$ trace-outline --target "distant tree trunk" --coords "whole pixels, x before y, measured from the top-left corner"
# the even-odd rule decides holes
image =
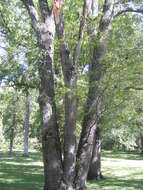
[[[88,174],[88,178],[89,180],[93,179],[98,180],[102,178],[101,167],[101,144],[99,131],[101,130],[97,127],[95,134],[94,143],[93,149],[92,156],[89,169]]]
[[[13,152],[13,148],[14,134],[14,128],[12,127],[10,131],[10,143],[9,154],[11,157]]]
[[[14,136],[14,131],[16,123],[16,107],[17,97],[17,93],[15,89],[14,96],[14,103],[13,107],[14,105],[13,111],[12,126],[10,132],[10,144],[9,151],[9,155],[12,156],[13,150]]]
[[[29,128],[29,121],[30,107],[30,94],[28,90],[26,93],[26,107],[25,111],[26,109],[25,118],[25,127],[24,142],[24,151],[23,156],[28,156],[28,142]]]
[[[142,132],[140,136],[141,144],[141,154],[143,154],[143,134]]]

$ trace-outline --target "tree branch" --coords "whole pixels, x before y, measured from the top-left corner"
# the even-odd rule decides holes
[[[45,21],[47,17],[50,10],[49,9],[48,3],[47,0],[39,0],[39,3],[41,11],[42,16],[44,20]]]
[[[143,15],[143,4],[141,5],[137,5],[131,1],[132,2],[130,2],[126,4],[118,4],[118,5],[115,10],[114,14],[114,18],[115,17],[119,16],[124,13],[129,12],[139,13]]]
[[[125,88],[124,87],[124,91],[127,91],[131,89],[136,90],[140,90],[138,91],[143,90],[143,87],[138,87],[130,86]]]
[[[101,115],[109,114],[114,112],[114,109],[116,112],[117,108],[118,108],[123,105],[123,103],[129,99],[129,96],[126,97],[121,101],[117,104],[116,104],[111,107],[111,101],[109,105],[107,103],[101,113]]]
[[[2,11],[0,9],[0,15],[2,22],[3,25],[6,31],[7,32],[11,33],[11,31],[9,27],[8,26],[8,25],[5,20],[5,17]]]
[[[80,51],[82,43],[84,32],[84,30],[86,22],[87,15],[88,11],[88,7],[89,1],[87,0],[85,0],[84,3],[82,17],[82,19],[80,23],[79,33],[79,37],[78,42],[74,50],[73,59],[73,63],[75,70],[76,73],[77,71],[77,64]]]
[[[90,0],[88,6],[88,12],[91,17],[96,18],[98,15],[98,0]]]
[[[80,24],[79,30],[79,34],[78,41],[75,47],[73,55],[73,66],[72,64],[71,56],[71,52],[68,47],[68,45],[66,41],[66,34],[64,26],[64,20],[62,12],[60,15],[60,21],[58,25],[57,24],[56,29],[58,37],[59,38],[63,40],[63,42],[60,46],[60,50],[62,61],[62,65],[65,82],[70,82],[70,80],[74,73],[76,76],[77,70],[77,66],[78,58],[80,51],[81,46],[83,38],[84,30],[85,27],[88,10],[88,5],[89,1],[87,0],[85,0],[84,3],[82,17]],[[73,67],[74,67],[74,72],[71,71],[73,71]],[[75,79],[75,75],[73,78]]]
[[[71,53],[66,40],[66,33],[64,25],[64,21],[63,14],[61,11],[60,16],[60,21],[56,26],[56,30],[58,38],[62,40],[61,44],[60,45],[60,54],[62,62],[62,69],[65,83],[68,84],[70,80],[71,76],[72,65],[71,58]]]
[[[112,23],[114,11],[114,0],[106,0],[104,1],[103,10],[103,16],[101,17],[99,29],[101,30],[98,32],[106,32],[107,30],[107,34],[109,29],[110,29],[110,26]]]
[[[34,4],[33,0],[21,0],[27,9],[32,21],[32,25],[35,31],[38,32],[40,31],[40,18]]]

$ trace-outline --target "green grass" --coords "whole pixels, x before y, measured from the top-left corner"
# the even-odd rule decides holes
[[[96,188],[102,190],[143,190],[143,158],[140,154],[133,152],[122,152],[104,151],[102,154],[103,158],[102,159],[102,168],[104,179],[100,181],[89,181],[87,185],[91,188]],[[22,157],[22,152],[18,151],[19,152],[15,152],[12,158],[9,157],[7,152],[0,152],[0,190],[43,190],[43,170],[42,157],[40,153],[34,152],[30,152],[30,157],[26,158]]]
[[[105,190],[143,190],[143,155],[142,157],[139,153],[133,152],[123,152],[117,151],[119,152],[108,151],[104,151],[102,154],[102,170],[104,177],[104,179],[99,181],[92,181],[88,182],[89,187],[98,188],[96,189]]]
[[[40,154],[38,153],[30,153],[30,157],[27,158],[23,157],[22,156],[22,152],[14,152],[14,154],[12,158],[11,159],[8,155],[8,153],[0,152],[0,190],[43,190],[43,174],[42,159]]]

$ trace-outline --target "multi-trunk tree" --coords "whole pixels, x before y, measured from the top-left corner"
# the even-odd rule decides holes
[[[101,117],[100,112],[100,108],[102,92],[102,83],[105,70],[103,62],[106,48],[108,41],[108,36],[112,26],[113,19],[117,16],[125,12],[137,12],[142,13],[143,9],[139,6],[136,7],[129,3],[117,2],[113,0],[104,0],[102,14],[98,14],[98,1],[90,0],[84,0],[83,10],[80,23],[78,36],[76,45],[72,52],[69,47],[66,37],[66,31],[64,25],[64,13],[60,12],[60,17],[55,19],[58,14],[54,14],[53,8],[50,8],[48,0],[39,0],[37,6],[36,5],[33,0],[21,0],[27,9],[32,22],[32,26],[37,35],[37,40],[40,52],[40,60],[38,64],[40,81],[39,94],[39,101],[41,117],[43,154],[44,166],[44,190],[69,189],[79,189],[83,190],[86,189],[86,182],[89,168],[94,156],[95,148],[97,149],[97,144],[95,147],[95,142],[97,130],[98,121]],[[81,135],[78,146],[76,143],[76,120],[77,98],[78,60],[83,39],[84,31],[88,14],[93,14],[94,17],[98,17],[96,32],[90,35],[93,42],[94,40],[93,55],[90,65],[89,63],[89,88],[86,103],[84,109],[84,118],[83,118]],[[59,128],[56,113],[55,95],[54,76],[54,50],[55,32],[57,32],[58,37],[60,40],[60,51],[63,75],[66,89],[65,96],[65,116],[64,139],[64,150],[61,149],[61,146],[59,134]],[[53,3],[54,7],[56,3],[61,3],[61,1],[54,0]],[[96,142],[99,143],[97,139]]]

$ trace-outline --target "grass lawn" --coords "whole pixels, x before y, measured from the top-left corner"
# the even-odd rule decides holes
[[[89,187],[94,187],[101,190],[143,190],[143,155],[142,157],[139,153],[131,152],[120,152],[104,151],[102,154],[102,169],[104,177],[104,179],[96,182],[94,181],[92,181],[88,182]]]
[[[143,190],[143,158],[140,154],[136,153],[126,152],[120,152],[104,151],[102,154],[103,158],[102,159],[102,168],[104,179],[100,181],[89,181],[87,185],[91,188],[96,188],[102,190]],[[14,156],[11,158],[9,158],[8,153],[0,151],[0,190],[43,190],[43,175],[42,158],[40,153],[35,152],[31,152],[29,158],[25,158],[21,156],[23,152],[17,151],[19,152],[14,152]]]
[[[14,154],[12,158],[11,159],[8,155],[8,153],[0,152],[0,190],[43,190],[43,169],[42,158],[40,154],[41,153],[32,152],[28,158],[22,157],[22,152],[17,151],[19,152],[14,152]]]

